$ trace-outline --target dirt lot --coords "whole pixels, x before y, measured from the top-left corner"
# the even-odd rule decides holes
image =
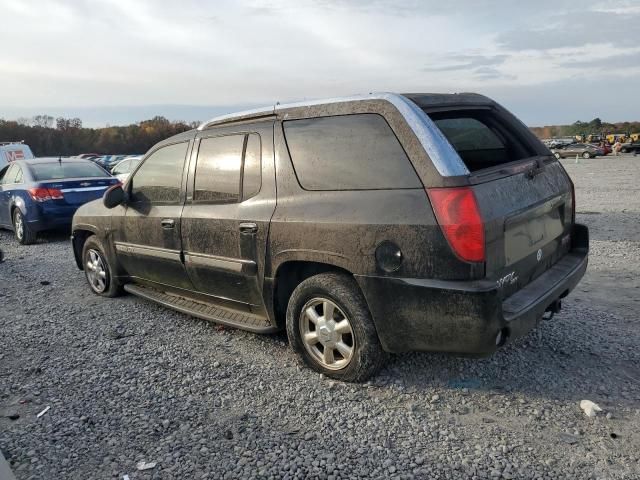
[[[521,341],[484,360],[418,353],[393,357],[383,372],[367,385],[339,385],[297,366],[283,335],[259,336],[223,328],[161,308],[131,296],[105,300],[91,294],[73,261],[66,236],[52,235],[29,247],[17,246],[8,232],[0,232],[0,244],[8,259],[0,267],[0,448],[19,479],[105,478],[267,478],[640,478],[640,333],[638,317],[640,295],[640,158],[564,161],[577,186],[578,220],[591,228],[591,257],[587,277],[564,303],[563,312]],[[582,399],[594,400],[605,410],[595,418],[587,418],[578,407]],[[135,465],[142,460],[156,463],[154,467],[140,472]]]

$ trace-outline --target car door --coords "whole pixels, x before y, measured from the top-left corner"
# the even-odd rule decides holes
[[[185,264],[189,277],[197,290],[204,294],[214,296],[219,300],[232,302],[234,307],[255,311],[262,308],[262,281],[264,277],[264,265],[270,220],[275,208],[275,183],[273,141],[273,122],[265,122],[247,126],[241,129],[225,128],[199,133],[193,150],[187,190],[187,200],[182,219],[182,230]]]
[[[162,146],[149,154],[127,184],[128,198],[124,212],[114,219],[114,245],[119,262],[132,278],[184,289],[193,289],[182,262],[181,231],[181,216],[184,203],[183,172],[190,145],[189,139]]]
[[[12,190],[15,186],[16,181],[16,177],[20,176],[21,172],[20,168],[17,164],[13,163],[2,172],[0,180],[0,225],[8,226],[12,224],[10,202],[11,202]]]

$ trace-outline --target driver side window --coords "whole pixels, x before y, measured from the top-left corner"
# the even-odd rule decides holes
[[[179,202],[183,168],[189,142],[183,142],[160,148],[150,155],[136,172],[131,181],[131,202],[174,204]]]

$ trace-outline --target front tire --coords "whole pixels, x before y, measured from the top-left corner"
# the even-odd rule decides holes
[[[559,153],[555,152],[554,154],[555,158],[559,160],[560,158],[561,160],[561,155]]]
[[[303,363],[316,371],[334,379],[351,382],[363,382],[376,373],[384,363],[386,355],[381,346],[369,311],[364,298],[354,279],[346,274],[336,273],[325,273],[308,278],[295,289],[289,301],[286,318],[287,333],[291,346]]]
[[[37,235],[35,231],[34,232],[25,220],[24,216],[18,208],[16,208],[13,215],[13,221],[14,233],[17,241],[21,244],[25,245],[29,245],[35,243],[37,239]]]
[[[584,152],[582,155],[583,158],[585,159],[589,159],[591,158],[591,154],[588,152]]]
[[[98,295],[108,297],[116,297],[122,293],[122,284],[113,276],[114,269],[106,254],[106,250],[98,238],[94,236],[90,236],[85,242],[82,253],[83,267],[87,281],[92,291]]]

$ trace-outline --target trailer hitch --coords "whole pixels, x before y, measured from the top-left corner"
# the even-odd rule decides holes
[[[561,310],[561,300],[557,299],[548,306],[545,311],[545,314],[549,313],[549,316],[547,316],[543,315],[542,319],[545,320],[549,320],[553,318],[555,314],[560,312]]]

